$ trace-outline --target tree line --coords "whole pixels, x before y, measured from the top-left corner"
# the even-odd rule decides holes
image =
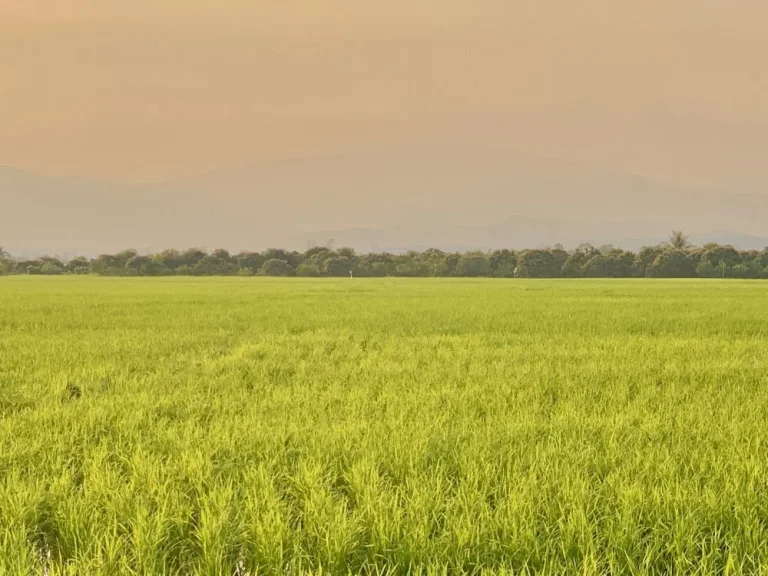
[[[732,246],[709,243],[699,247],[691,245],[684,233],[676,231],[671,234],[668,242],[634,252],[609,246],[597,247],[586,244],[574,250],[566,250],[561,246],[542,249],[479,251],[459,253],[430,249],[421,252],[410,251],[403,254],[381,253],[358,254],[351,248],[314,247],[304,252],[270,249],[260,252],[242,252],[235,254],[223,249],[207,252],[199,249],[167,250],[143,256],[134,250],[125,250],[116,254],[104,254],[92,259],[78,257],[65,261],[52,257],[16,260],[0,247],[0,274],[62,275],[90,274],[104,276],[292,276],[315,277],[452,277],[539,278],[620,278],[643,277],[676,278],[721,278],[768,279],[768,247],[762,250],[738,250]]]

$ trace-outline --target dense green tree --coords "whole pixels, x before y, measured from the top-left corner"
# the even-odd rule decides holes
[[[558,246],[550,250],[549,251],[551,255],[552,260],[553,270],[554,277],[561,277],[562,273],[562,269],[568,257],[568,252],[558,245]]]
[[[602,254],[598,252],[589,258],[582,267],[582,276],[588,278],[596,278],[605,277],[609,275],[608,271],[607,258]]]
[[[667,248],[661,252],[654,261],[648,268],[647,272],[649,276],[661,278],[690,278],[696,276],[695,265],[694,261],[686,251],[673,248]]]
[[[749,260],[744,263],[738,264],[732,268],[731,274],[733,278],[750,279],[757,279],[762,278],[763,268],[759,257],[756,257],[751,260]]]
[[[323,249],[315,251],[309,256],[304,255],[301,262],[314,266],[318,270],[320,275],[326,275],[326,261],[331,258],[336,257],[336,253],[332,249],[323,248]]]
[[[517,256],[515,252],[507,249],[493,251],[489,259],[490,263],[491,275],[497,278],[510,278],[514,277],[515,268],[517,267]]]
[[[147,263],[151,260],[149,256],[136,255],[129,259],[125,264],[125,268],[128,274],[138,276],[142,275]]]
[[[193,269],[207,254],[203,251],[197,248],[193,248],[186,250],[181,254],[181,258],[179,262],[178,266],[187,266],[189,270]]]
[[[232,260],[231,256],[228,250],[220,248],[216,249],[212,252],[212,255],[222,260],[227,262],[231,262]]]
[[[459,259],[455,274],[456,276],[465,277],[482,277],[491,275],[491,266],[490,261],[487,255],[481,252],[469,252],[461,255]]]
[[[642,248],[635,257],[633,264],[634,275],[640,277],[646,277],[650,276],[649,269],[659,256],[664,252],[664,248],[660,246],[652,246]]]
[[[313,256],[320,253],[324,252],[329,251],[329,248],[325,246],[313,246],[304,252],[303,257],[303,261],[307,261]]]
[[[129,249],[117,253],[114,257],[115,268],[120,269],[125,268],[128,261],[137,256],[138,252],[133,249]]]
[[[338,255],[334,255],[324,261],[323,268],[324,275],[335,277],[349,276],[353,269],[353,262],[349,257]]]
[[[42,264],[41,260],[35,259],[24,259],[13,261],[13,267],[12,271],[16,274],[28,274],[28,269],[31,267],[35,267],[39,268]]]
[[[212,254],[204,256],[192,269],[192,273],[195,275],[209,276],[218,275],[232,275],[236,273],[236,267],[233,263]]]
[[[707,243],[702,249],[700,258],[702,262],[706,262],[719,271],[721,277],[730,275],[730,270],[735,266],[741,263],[741,258],[739,252],[733,246],[727,245],[720,245],[713,243]]]
[[[163,264],[163,263],[150,258],[143,269],[142,274],[146,276],[166,276],[173,275],[174,271]]]
[[[759,253],[759,257],[761,264],[764,268],[768,266],[768,247],[766,247]]]
[[[635,255],[631,252],[615,248],[604,254],[605,262],[605,272],[607,277],[622,278],[631,277],[633,274],[633,267]]]
[[[708,261],[702,260],[697,264],[695,269],[697,277],[702,278],[717,278],[721,276],[721,271],[716,268]]]
[[[316,264],[307,262],[304,262],[298,266],[296,270],[296,275],[302,277],[317,277],[321,276],[320,270]]]
[[[743,279],[747,279],[752,277],[750,274],[751,272],[748,266],[743,264],[738,264],[731,269],[731,277],[736,278]]]
[[[90,263],[91,271],[96,274],[104,276],[119,275],[123,273],[125,263],[121,266],[119,261],[114,255],[106,254],[101,254]]]
[[[54,261],[50,261],[43,262],[39,269],[39,273],[43,275],[61,275],[65,273],[65,269],[61,264]]]
[[[66,272],[72,274],[87,274],[90,270],[90,263],[86,257],[78,256],[69,261],[65,266]]]
[[[456,276],[458,267],[458,264],[462,254],[456,253],[447,253],[444,259],[441,272],[441,276],[447,277]]]
[[[11,274],[14,270],[14,262],[10,254],[2,247],[0,247],[0,275]]]
[[[163,276],[173,274],[173,270],[169,268],[161,261],[151,256],[147,256],[137,255],[130,259],[126,264],[126,270],[128,275],[141,276]]]
[[[0,274],[81,274],[155,276],[172,274],[183,275],[254,275],[347,276],[351,271],[354,276],[369,277],[399,276],[412,277],[491,276],[501,278],[515,276],[523,278],[586,277],[620,278],[633,276],[674,277],[730,277],[758,279],[768,275],[768,249],[739,251],[732,246],[709,243],[700,248],[691,246],[684,234],[673,232],[665,245],[644,247],[636,254],[607,245],[597,249],[587,243],[568,253],[559,244],[553,248],[521,251],[497,250],[487,254],[481,252],[453,253],[431,248],[422,252],[410,251],[404,254],[372,253],[359,255],[351,248],[312,247],[303,254],[273,248],[262,252],[242,252],[232,256],[226,249],[217,249],[210,255],[196,248],[183,251],[165,250],[152,255],[140,255],[134,250],[126,250],[113,254],[102,254],[90,261],[82,256],[65,263],[47,255],[36,259],[14,260],[0,247]]]
[[[255,273],[261,268],[265,260],[261,254],[257,252],[241,252],[234,257],[234,259],[238,268],[242,270],[244,269],[248,269]]]
[[[445,262],[447,254],[441,250],[437,249],[429,249],[414,257],[419,260],[421,266],[425,267],[428,271],[428,276],[441,276],[445,274],[446,270],[446,262]]]
[[[429,277],[431,271],[427,264],[419,258],[419,253],[414,251],[409,251],[405,254],[399,255],[395,258],[395,275],[403,277]]]
[[[553,251],[547,250],[524,250],[518,254],[518,263],[516,273],[516,277],[527,278],[553,278],[560,277],[562,273],[562,268],[567,258],[567,253],[564,259],[560,253],[564,251],[557,250],[557,255],[553,254]]]
[[[347,258],[351,261],[355,260],[357,256],[355,250],[349,247],[342,247],[335,250],[336,254],[341,257]]]
[[[174,271],[185,263],[185,260],[181,253],[177,250],[170,249],[168,250],[164,250],[151,256],[153,260],[161,264],[169,270]]]
[[[265,263],[269,260],[281,260],[287,262],[294,270],[303,260],[303,255],[298,252],[292,252],[282,249],[270,248],[263,252],[262,256],[263,256]]]
[[[366,254],[360,257],[356,263],[355,274],[364,277],[385,277],[395,275],[396,269],[396,263],[393,255],[386,253],[380,253],[376,254]]]
[[[295,270],[287,261],[273,258],[266,261],[261,268],[260,273],[267,276],[295,276]]]
[[[578,249],[570,253],[564,264],[562,270],[562,276],[566,278],[578,278],[582,276],[584,272],[584,266],[590,257],[586,252],[581,249]]]

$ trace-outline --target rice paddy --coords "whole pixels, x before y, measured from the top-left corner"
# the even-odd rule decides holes
[[[340,279],[0,277],[0,574],[168,575],[343,574],[739,574],[768,571],[768,285],[750,281]]]

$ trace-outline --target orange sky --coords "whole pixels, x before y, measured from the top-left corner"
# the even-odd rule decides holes
[[[171,179],[264,159],[343,152],[374,144],[465,138],[505,144],[529,154],[562,158],[665,179],[671,182],[718,188],[760,190],[768,189],[768,115],[768,4],[762,0],[580,0],[256,0],[0,0],[0,164],[41,172],[125,180]]]

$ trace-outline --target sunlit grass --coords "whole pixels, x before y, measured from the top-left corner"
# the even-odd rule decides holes
[[[760,573],[768,564],[768,290],[763,284],[733,281],[531,281],[26,278],[0,278],[0,574],[154,574],[417,573],[682,574]]]

